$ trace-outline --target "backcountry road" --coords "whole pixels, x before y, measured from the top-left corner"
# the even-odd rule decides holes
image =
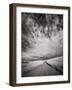
[[[22,77],[26,77],[37,76],[45,76],[58,75],[62,75],[63,73],[63,57],[61,56],[59,57],[57,57],[46,60],[42,60],[32,61],[22,63]]]

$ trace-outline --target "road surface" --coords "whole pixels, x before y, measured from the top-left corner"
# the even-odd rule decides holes
[[[23,62],[22,65],[22,77],[30,77],[33,76],[31,77],[36,76],[45,76],[58,75],[62,75],[63,73],[63,56],[59,56],[61,57],[57,57],[45,60],[41,60],[33,61]]]

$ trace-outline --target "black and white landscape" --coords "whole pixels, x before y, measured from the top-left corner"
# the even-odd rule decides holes
[[[21,36],[21,76],[24,77],[43,76],[50,76],[63,75],[63,15],[61,14],[46,14],[30,13],[21,13],[21,23],[22,27]]]

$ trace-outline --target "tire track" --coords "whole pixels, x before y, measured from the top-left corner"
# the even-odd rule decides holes
[[[46,61],[45,62],[46,64],[50,66],[50,67],[54,69],[62,75],[63,73],[63,71],[59,69],[54,65],[54,66],[50,64]],[[61,68],[62,68],[62,67],[61,66]]]

